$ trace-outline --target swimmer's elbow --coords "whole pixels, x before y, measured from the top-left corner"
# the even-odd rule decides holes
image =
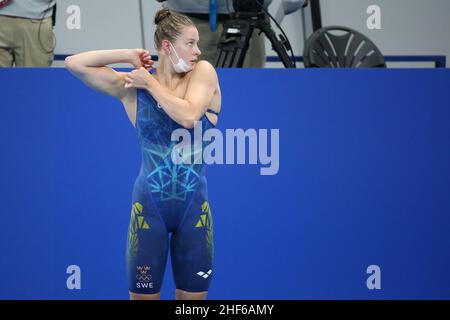
[[[188,115],[190,116],[185,116],[185,118],[181,121],[180,125],[181,125],[186,129],[190,129],[194,128],[195,125],[198,120],[199,122],[199,117],[198,117],[194,115]]]
[[[72,73],[76,74],[80,74],[82,71],[82,65],[79,63],[78,62],[75,56],[67,56],[64,61],[66,69],[67,69]]]
[[[73,56],[69,56],[65,58],[64,62],[65,66],[67,69],[71,70],[75,68],[75,61],[74,63],[73,59],[74,61]]]

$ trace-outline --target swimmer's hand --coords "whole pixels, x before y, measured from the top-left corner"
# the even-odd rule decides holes
[[[136,70],[142,67],[149,71],[152,69],[154,63],[151,59],[151,57],[149,51],[144,49],[132,49],[130,53],[130,62]]]
[[[153,79],[151,74],[143,67],[138,68],[140,69],[136,69],[126,74],[125,79],[124,77],[125,83],[125,88],[140,88],[144,89],[148,87],[149,82]]]

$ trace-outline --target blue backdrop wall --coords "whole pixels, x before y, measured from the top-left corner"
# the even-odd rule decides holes
[[[260,165],[212,165],[207,167],[210,201],[214,221],[215,255],[214,276],[208,298],[214,299],[450,299],[450,93],[450,70],[237,70],[218,70],[223,96],[219,129],[280,129],[280,165],[278,175],[260,176]],[[125,254],[128,224],[131,210],[131,191],[140,166],[140,156],[136,133],[119,101],[89,89],[63,69],[0,69],[1,114],[0,119],[0,227],[0,299],[128,299]],[[81,289],[69,290],[66,284],[70,264],[81,268]],[[369,290],[367,267],[379,265],[381,289]],[[162,299],[174,298],[174,284],[168,262],[162,292]]]

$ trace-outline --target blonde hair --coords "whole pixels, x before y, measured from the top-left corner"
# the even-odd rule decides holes
[[[154,19],[154,23],[156,26],[156,30],[154,36],[154,41],[155,47],[159,52],[163,40],[168,40],[173,43],[179,37],[181,33],[183,28],[187,26],[195,26],[191,19],[184,15],[172,11],[166,8],[161,8],[156,14]]]

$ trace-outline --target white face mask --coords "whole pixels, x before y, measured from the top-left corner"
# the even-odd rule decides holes
[[[175,64],[169,54],[169,58],[171,61],[175,70],[175,72],[180,73],[185,73],[190,71],[191,69],[192,71],[192,67],[187,64],[186,63],[183,59],[179,57],[174,47],[171,42],[169,42],[174,52],[178,59],[178,63],[176,64]]]

